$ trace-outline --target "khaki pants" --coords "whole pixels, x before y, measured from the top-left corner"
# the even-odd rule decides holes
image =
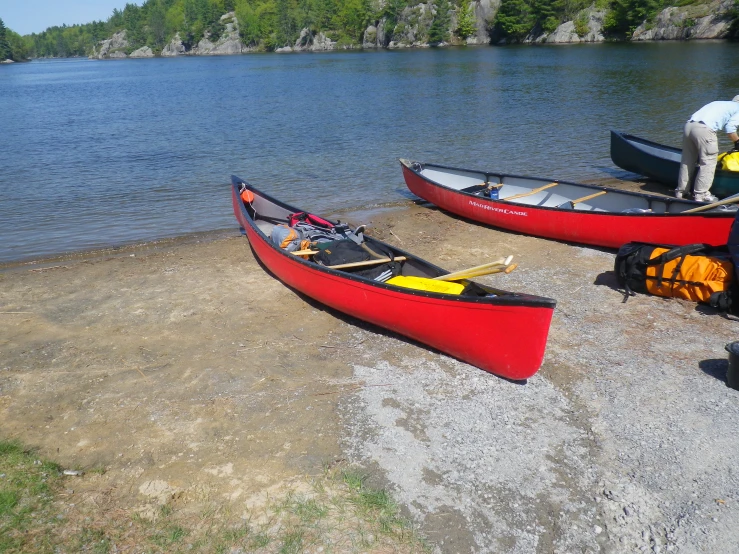
[[[681,162],[678,180],[678,190],[683,192],[687,191],[696,171],[696,164],[698,164],[697,174],[695,175],[694,194],[698,195],[708,192],[712,184],[716,167],[718,152],[718,141],[716,132],[702,123],[690,121],[685,124],[684,131]]]

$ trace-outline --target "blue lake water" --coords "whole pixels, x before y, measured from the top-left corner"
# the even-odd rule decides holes
[[[394,203],[408,198],[397,157],[537,176],[584,181],[627,174],[615,168],[609,158],[609,129],[617,129],[667,144],[680,145],[683,122],[704,103],[739,95],[739,45],[720,42],[497,47],[283,55],[276,54],[120,61],[58,60],[0,66],[0,263],[236,227],[230,204],[229,178],[234,173],[278,198],[320,213]]]

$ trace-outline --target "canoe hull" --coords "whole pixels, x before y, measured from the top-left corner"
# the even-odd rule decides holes
[[[522,295],[523,302],[519,305],[482,302],[462,297],[444,297],[401,291],[393,287],[357,278],[348,278],[336,271],[325,269],[292,256],[271,244],[252,222],[234,187],[232,194],[235,215],[244,229],[254,253],[275,276],[287,285],[319,302],[339,311],[425,344],[479,368],[512,380],[522,380],[531,377],[541,367],[555,302],[526,302],[526,298],[539,299]]]
[[[659,144],[627,134],[611,131],[610,155],[614,164],[628,171],[644,176],[673,188],[677,186],[680,164],[681,149]],[[739,192],[739,172],[733,172],[717,169],[714,176],[714,180],[710,192],[720,198],[730,196]]]
[[[515,232],[569,242],[611,248],[615,248],[632,241],[679,245],[701,242],[716,246],[725,244],[734,218],[715,214],[631,214],[596,211],[581,211],[524,205],[489,199],[445,187],[424,177],[401,162],[404,178],[409,190],[419,197],[445,210],[474,221]]]

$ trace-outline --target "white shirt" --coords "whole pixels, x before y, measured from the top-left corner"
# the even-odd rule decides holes
[[[729,101],[715,101],[706,105],[692,115],[690,121],[700,121],[713,130],[718,131],[723,128],[727,134],[736,132],[739,127],[739,102]]]

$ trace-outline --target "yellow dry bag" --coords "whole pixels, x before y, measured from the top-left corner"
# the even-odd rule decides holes
[[[405,288],[445,294],[460,294],[464,289],[464,285],[457,283],[412,276],[396,276],[385,282],[389,284]]]
[[[717,161],[717,168],[722,170],[731,171],[739,171],[739,152],[727,152],[719,154]]]

